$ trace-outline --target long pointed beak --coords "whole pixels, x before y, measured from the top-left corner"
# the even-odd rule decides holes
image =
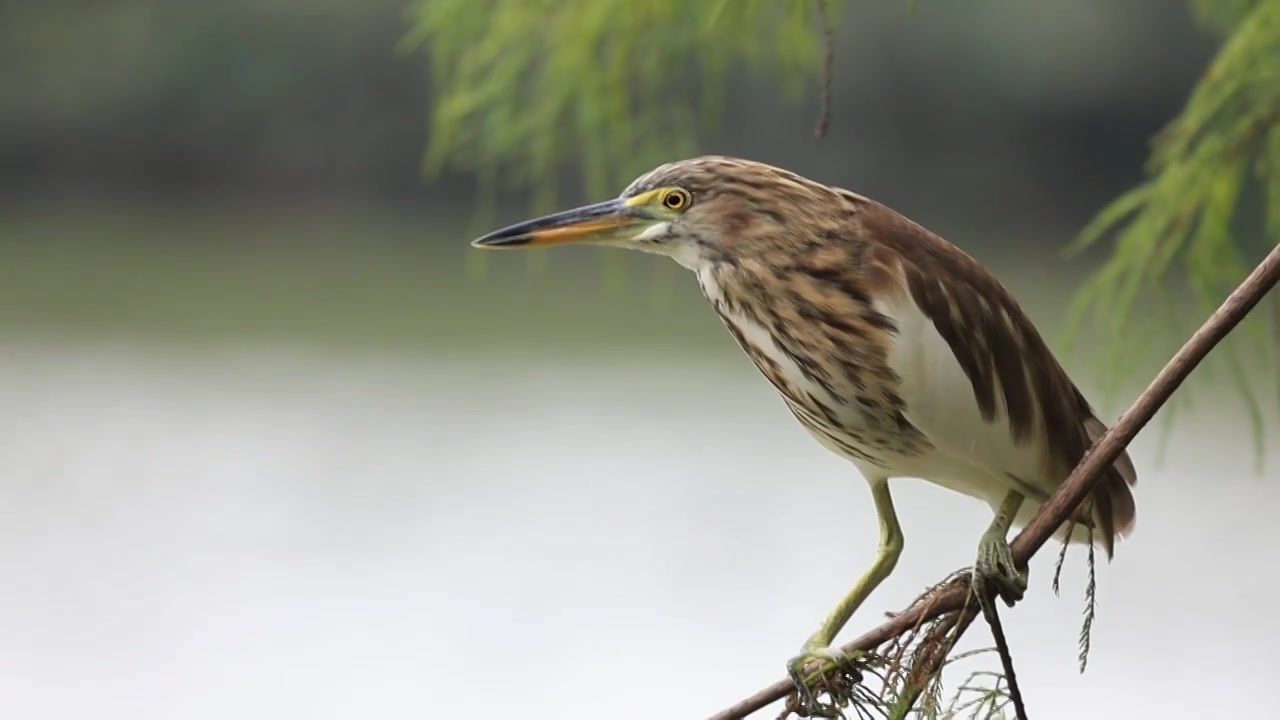
[[[654,221],[636,209],[629,207],[619,198],[542,217],[497,230],[472,241],[472,246],[489,249],[504,249],[520,247],[537,247],[571,243],[596,242],[625,239],[633,237]]]

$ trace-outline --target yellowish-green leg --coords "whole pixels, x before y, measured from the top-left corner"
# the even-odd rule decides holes
[[[787,665],[788,671],[800,694],[806,710],[811,714],[826,714],[817,702],[803,676],[804,667],[815,660],[828,661],[837,665],[845,665],[850,661],[842,652],[832,646],[835,637],[856,611],[884,579],[890,575],[900,556],[905,542],[896,514],[887,480],[876,480],[870,483],[880,526],[879,548],[874,562],[822,623],[818,629],[802,647],[801,654],[791,659]]]
[[[1005,603],[1010,606],[1022,598],[1027,587],[1027,576],[1016,569],[1007,538],[1008,533],[1025,497],[1020,492],[1010,490],[1006,495],[989,528],[984,534],[980,543],[977,560],[974,567],[973,582],[975,590],[980,590],[987,581],[993,582]]]

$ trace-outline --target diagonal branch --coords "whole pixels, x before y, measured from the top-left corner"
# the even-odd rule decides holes
[[[1070,517],[1073,510],[1085,500],[1102,474],[1204,358],[1262,299],[1280,281],[1280,245],[1277,245],[1171,359],[1132,406],[1092,447],[1062,485],[1011,543],[1014,559],[1020,565],[1025,564]],[[969,587],[969,578],[962,575],[922,598],[884,623],[842,647],[847,654],[857,651],[868,652],[924,623],[949,613],[963,610],[966,620],[976,613],[974,606],[964,607]],[[786,696],[793,688],[790,680],[782,680],[711,716],[708,720],[739,720]],[[921,677],[928,677],[941,666],[943,652],[925,659],[926,667],[920,669]],[[963,621],[956,629],[960,633],[968,623]]]

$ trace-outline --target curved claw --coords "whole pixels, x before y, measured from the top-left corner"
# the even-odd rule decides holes
[[[1010,607],[1023,598],[1028,585],[1027,574],[1017,571],[1009,544],[1003,535],[987,535],[982,541],[973,571],[973,587],[975,592],[980,592],[988,581],[993,583],[1003,601]]]
[[[835,647],[826,646],[805,649],[787,662],[787,670],[797,691],[803,716],[833,718],[844,717],[840,709],[853,699],[842,687],[858,683],[862,681],[861,654],[850,655]],[[819,700],[818,695],[805,679],[805,668],[815,661],[823,663],[811,676],[816,680],[823,678],[833,671],[838,671],[844,675],[843,682],[825,682],[822,691],[831,698],[827,703]]]

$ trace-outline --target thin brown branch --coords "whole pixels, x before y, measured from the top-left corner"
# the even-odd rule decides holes
[[[1071,516],[1074,509],[1085,500],[1102,474],[1211,350],[1258,304],[1280,279],[1280,245],[1277,245],[1170,360],[1128,411],[1096,442],[1062,485],[1011,543],[1015,561],[1022,567]],[[920,599],[882,624],[842,647],[846,653],[868,652],[926,622],[963,609],[969,586],[968,576],[956,577],[938,591]],[[786,696],[793,689],[790,680],[782,680],[711,716],[709,720],[738,720]],[[941,652],[924,659],[923,677],[928,677],[942,665]],[[965,608],[966,619],[971,620],[977,609]],[[956,638],[968,626],[962,621],[956,628]]]
[[[1022,695],[1015,671],[1011,654],[996,605],[993,600],[989,589],[985,597],[980,598],[982,612],[990,628],[1001,662],[1003,671],[1008,687],[1009,696],[1015,709],[1015,716],[1017,720],[1028,720]]]
[[[820,92],[820,109],[818,121],[815,130],[815,137],[821,139],[826,135],[830,124],[830,101],[834,61],[834,40],[829,18],[826,0],[816,0],[816,7],[823,36],[823,44],[824,56]]]

